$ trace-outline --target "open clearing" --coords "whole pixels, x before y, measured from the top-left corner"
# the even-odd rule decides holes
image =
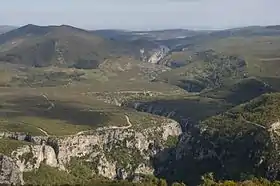
[[[88,92],[95,92],[102,95],[106,92],[127,90],[141,92],[148,90],[168,93],[173,92],[176,88],[162,84],[155,84],[143,79],[139,79],[127,81],[127,77],[132,77],[134,73],[128,72],[121,72],[115,77],[111,77],[109,72],[102,72],[98,70],[81,70],[73,72],[73,70],[55,68],[57,69],[44,68],[20,70],[20,73],[14,74],[15,68],[6,67],[4,75],[8,78],[2,80],[2,86],[0,86],[0,131],[21,132],[29,133],[33,135],[71,135],[105,126],[124,127],[128,125],[126,115],[130,121],[134,125],[131,127],[139,128],[148,127],[152,125],[161,124],[164,118],[145,113],[141,113],[134,110],[124,108],[99,100],[95,94],[88,94]],[[83,74],[80,79],[75,78],[71,80],[74,76],[73,74]],[[61,73],[49,74],[47,72],[60,72]],[[18,77],[16,80],[11,77]]]

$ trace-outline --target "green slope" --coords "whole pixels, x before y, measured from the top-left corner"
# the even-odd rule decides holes
[[[95,68],[106,59],[111,58],[115,58],[119,56],[132,56],[139,57],[140,53],[140,46],[125,42],[119,41],[117,42],[97,36],[87,31],[65,25],[59,26],[53,26],[41,27],[33,25],[28,25],[6,33],[0,36],[0,61],[31,66],[39,66],[37,67],[54,65],[67,66],[65,67],[72,66],[79,68],[88,68],[92,69]]]
[[[171,155],[169,161],[168,170],[162,171],[161,175],[173,181],[184,181],[193,184],[197,184],[200,180],[201,176],[212,171],[218,180],[240,180],[249,179],[253,176],[260,177],[264,177],[270,179],[279,179],[278,172],[280,168],[279,163],[280,157],[278,151],[278,146],[280,142],[279,133],[279,128],[272,125],[279,120],[280,110],[280,93],[274,93],[272,94],[265,94],[244,104],[235,107],[222,114],[208,118],[201,122],[197,127],[192,129],[189,134],[185,134],[176,150],[180,154],[179,158]],[[268,168],[273,166],[273,170]],[[185,175],[186,171],[189,174]]]
[[[246,71],[246,64],[244,60],[238,57],[234,56],[230,56],[216,52],[212,50],[197,52],[192,56],[192,60],[185,66],[178,68],[172,70],[162,74],[159,76],[158,80],[170,83],[178,86],[190,92],[199,92],[205,89],[219,87],[223,86],[229,82],[235,81],[244,78]]]

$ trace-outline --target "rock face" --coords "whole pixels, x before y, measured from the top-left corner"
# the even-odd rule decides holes
[[[23,183],[21,179],[22,173],[38,169],[41,163],[44,163],[49,166],[58,168],[62,170],[67,170],[68,165],[70,165],[73,159],[77,159],[80,161],[90,162],[93,166],[92,174],[102,175],[103,176],[112,179],[127,179],[139,174],[153,174],[154,170],[151,161],[153,157],[163,149],[169,136],[178,137],[181,133],[180,125],[176,122],[168,119],[162,126],[154,126],[146,129],[138,130],[131,128],[119,129],[101,128],[92,132],[91,134],[70,136],[62,138],[50,137],[46,139],[46,137],[42,137],[40,142],[40,137],[31,137],[31,141],[33,141],[34,145],[26,145],[12,152],[10,158],[8,158],[0,160],[0,164],[5,165],[5,170],[8,170],[14,174],[7,173],[0,178],[0,181],[10,183]],[[17,174],[18,178],[16,180],[15,178]]]
[[[152,175],[153,171],[150,161],[150,158],[163,148],[165,142],[169,136],[179,136],[181,132],[180,126],[176,121],[169,120],[164,126],[145,129],[140,132],[133,129],[117,130],[99,130],[90,135],[82,136],[76,136],[62,139],[57,141],[59,151],[57,156],[59,164],[64,165],[71,161],[71,158],[76,157],[81,157],[79,158],[87,157],[86,161],[96,162],[95,167],[95,173],[110,178],[118,177],[118,172],[127,172],[121,174],[123,178],[125,178],[133,175],[137,169],[140,174],[142,169],[146,174],[148,169]]]
[[[279,146],[280,142],[279,129],[279,122],[273,122],[272,124],[262,125],[228,114],[213,117],[201,122],[197,128],[193,128],[190,132],[186,132],[181,135],[176,147],[170,150],[168,154],[161,152],[155,163],[156,171],[156,175],[160,176],[173,181],[183,181],[192,185],[197,185],[205,173],[213,172],[217,180],[229,179],[234,180],[250,179],[251,174],[266,178],[270,180],[280,180],[280,163]]]
[[[54,149],[50,146],[46,145],[33,145],[35,146],[29,145],[31,146],[25,146],[21,148],[18,149],[12,153],[12,158],[16,160],[16,164],[18,165],[21,172],[27,171],[31,171],[39,168],[41,163],[44,162],[48,165],[52,167],[59,167]]]
[[[148,60],[149,63],[156,64],[166,56],[170,50],[169,48],[165,46],[161,46],[158,50],[156,50],[153,54]]]
[[[24,184],[23,177],[22,173],[17,165],[13,159],[4,155],[0,154],[0,184],[10,184],[14,185],[18,184],[22,185]]]

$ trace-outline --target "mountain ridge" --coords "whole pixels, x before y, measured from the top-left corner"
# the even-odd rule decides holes
[[[79,63],[90,63],[93,68],[95,68],[107,58],[123,55],[132,55],[140,56],[140,47],[136,45],[126,42],[118,42],[92,34],[91,32],[81,29],[66,25],[56,26],[47,26],[43,27],[30,24],[0,35],[0,43],[2,46],[1,61],[7,61],[11,63],[20,63],[30,65],[41,66],[65,63],[70,66]],[[41,56],[44,56],[43,51],[48,51],[51,53],[47,54],[50,58],[46,59],[42,59]],[[37,56],[41,59],[38,60],[33,56]],[[62,60],[53,58],[56,56]]]

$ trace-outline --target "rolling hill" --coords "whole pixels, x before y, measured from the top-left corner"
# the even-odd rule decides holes
[[[170,71],[165,72],[159,75],[158,80],[166,82],[171,84],[176,85],[184,89],[189,92],[200,92],[206,89],[214,88],[223,86],[231,81],[233,81],[244,78],[246,75],[246,63],[243,59],[236,56],[231,56],[211,50],[204,51],[198,52],[191,56],[191,59],[186,59],[186,65],[179,68],[176,68]]]
[[[92,69],[95,68],[106,59],[111,58],[115,58],[119,56],[133,56],[136,58],[140,58],[140,49],[144,47],[139,42],[135,44],[123,41],[113,41],[109,39],[103,38],[93,34],[85,30],[80,29],[65,25],[57,26],[44,26],[44,27],[33,25],[27,25],[3,34],[0,37],[0,61],[31,66],[40,67],[54,65],[58,65],[68,67],[72,67]]]
[[[244,62],[244,66],[240,69],[243,73],[243,77],[257,77],[269,84],[273,84],[275,89],[278,86],[276,82],[280,74],[279,57],[280,37],[279,26],[275,25],[266,27],[256,26],[224,30],[218,31],[214,31],[186,38],[178,38],[160,41],[160,43],[170,48],[169,53],[162,59],[158,63],[172,68],[173,69],[159,76],[158,80],[171,83],[187,90],[189,90],[190,84],[194,84],[195,91],[200,91],[207,87],[213,87],[209,73],[211,68],[216,69],[212,71],[217,75],[223,73],[229,70],[233,72],[238,71],[233,64],[234,58]],[[222,77],[223,80],[229,79],[233,79],[237,78],[230,75],[227,77]],[[223,59],[226,55],[229,60],[228,63]],[[238,78],[242,78],[241,72]],[[216,55],[215,59],[212,57]],[[210,57],[213,59],[206,59]]]
[[[167,29],[165,30],[160,30],[142,31],[138,31],[118,30],[96,30],[91,32],[98,35],[99,35],[103,37],[108,38],[119,40],[139,40],[144,39],[152,41],[156,41],[167,40],[177,38],[187,38],[199,35],[206,33],[209,33],[209,31],[197,31],[185,29]]]

